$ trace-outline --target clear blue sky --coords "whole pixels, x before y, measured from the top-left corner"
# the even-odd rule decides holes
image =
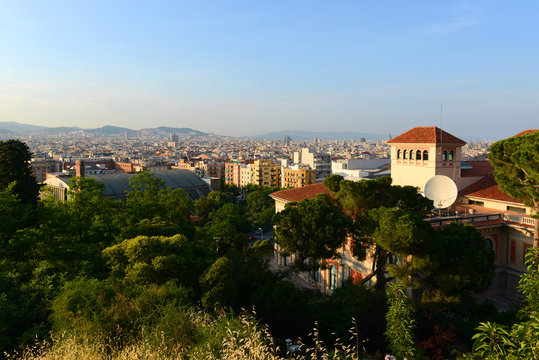
[[[109,124],[137,129],[162,125],[184,127],[228,135],[249,135],[288,129],[327,131],[361,131],[396,135],[414,126],[440,125],[440,103],[444,104],[443,127],[458,137],[502,138],[539,125],[539,1],[496,0],[476,1],[358,1],[271,0],[225,1],[164,1],[0,0],[0,121],[13,121],[50,126],[96,127]]]

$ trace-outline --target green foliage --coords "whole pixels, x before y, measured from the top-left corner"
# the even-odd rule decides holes
[[[31,158],[31,154],[27,145],[20,140],[12,140],[0,141],[0,189],[6,189],[12,182],[16,182],[12,187],[13,193],[20,199],[23,204],[28,204],[35,207],[37,203],[40,187],[35,178],[32,174],[30,162]]]
[[[531,316],[539,317],[539,248],[528,248],[525,257],[525,262],[527,266],[527,273],[522,274],[519,283],[519,289],[525,297],[524,300],[524,306],[522,310],[522,314],[524,318]]]
[[[203,306],[210,309],[217,307],[230,306],[234,298],[236,289],[232,280],[232,271],[229,258],[221,257],[204,273],[200,279],[201,287],[203,292],[201,300]]]
[[[130,185],[131,190],[127,193],[127,197],[124,211],[119,219],[123,228],[122,235],[123,239],[137,235],[146,235],[179,234],[192,238],[195,231],[190,219],[190,213],[192,205],[190,199],[182,189],[176,189],[164,188],[164,182],[148,171],[144,171],[131,178]],[[161,224],[168,230],[160,230],[154,226],[147,226],[150,224]]]
[[[340,190],[340,182],[345,179],[342,176],[338,175],[331,175],[325,179],[324,182],[324,186],[328,189],[333,193],[335,194],[339,192]]]
[[[430,237],[430,224],[408,212],[397,208],[389,208],[381,207],[371,211],[371,217],[375,220],[378,225],[375,230],[373,236],[375,243],[390,252],[402,256],[418,253]]]
[[[430,226],[422,228],[420,234],[413,237],[424,241],[414,244],[406,251],[399,255],[405,255],[412,254],[412,256],[401,256],[398,263],[389,266],[389,273],[407,286],[422,290],[422,304],[432,303],[440,305],[459,305],[472,294],[485,290],[494,273],[494,252],[486,247],[486,243],[481,234],[475,227],[469,224],[460,224],[454,223],[436,231],[429,231]],[[394,233],[398,234],[405,223],[399,221]],[[396,234],[395,238],[405,243],[406,237],[400,238]]]
[[[327,298],[320,299],[311,305],[311,313],[314,318],[320,324],[320,336],[328,343],[334,342],[336,337],[346,341],[350,336],[350,321],[352,320],[356,328],[355,333],[354,342],[364,343],[367,350],[375,351],[384,348],[385,340],[383,334],[386,328],[385,319],[386,308],[385,305],[385,296],[383,292],[379,292],[351,282],[347,282],[338,288]]]
[[[112,242],[117,230],[114,224],[115,211],[113,201],[104,197],[104,193],[105,187],[103,183],[97,182],[92,178],[80,177],[72,177],[69,182],[68,200],[61,204],[70,219],[69,225],[72,234],[75,234],[79,243],[100,243],[102,248],[109,245]]]
[[[251,190],[248,194],[246,199],[247,203],[247,212],[248,216],[254,224],[255,227],[259,227],[271,222],[272,217],[275,212],[275,201],[268,195],[278,190],[276,187],[265,187],[261,186]]]
[[[176,235],[171,237],[154,237],[141,236],[126,240],[103,251],[104,255],[107,259],[112,271],[112,277],[133,284],[163,284],[172,280],[176,281],[180,284],[192,287],[198,283],[198,278],[208,264],[206,263],[212,258],[203,258],[209,254],[197,245],[190,242],[183,235]]]
[[[532,133],[513,137],[494,143],[490,148],[489,159],[495,169],[494,174],[497,183],[502,191],[517,199],[522,199],[526,205],[530,206],[536,213],[532,216],[536,218],[534,234],[534,247],[539,247],[539,160],[539,130]]]
[[[416,269],[424,275],[423,288],[427,289],[423,301],[430,301],[458,303],[473,293],[479,293],[485,290],[494,275],[494,252],[487,248],[486,242],[479,231],[473,225],[453,223],[433,233],[433,238],[428,248],[428,252],[423,259],[418,259]]]
[[[198,199],[194,202],[193,207],[195,211],[195,214],[201,218],[203,225],[208,221],[209,215],[213,210],[217,208],[217,202],[209,196],[217,192],[211,192],[207,198],[203,196]]]
[[[178,306],[189,304],[189,291],[171,282],[160,286],[135,287],[123,286],[106,281],[80,278],[66,283],[59,294],[52,303],[52,316],[53,327],[56,333],[69,332],[92,337],[107,334],[113,346],[119,346],[137,338],[144,327],[149,326],[163,321],[162,316],[167,304]]]
[[[210,220],[206,227],[209,234],[214,241],[214,245],[219,255],[225,254],[233,250],[239,251],[248,246],[248,239],[245,233],[250,229],[250,225],[246,217],[243,215],[241,207],[237,204],[227,203],[222,207],[217,209],[210,214]]]
[[[415,320],[413,318],[411,309],[403,286],[396,282],[388,283],[386,292],[388,304],[388,310],[386,314],[387,328],[385,334],[387,338],[390,351],[399,358],[415,359],[416,352],[414,341]]]
[[[307,296],[300,291],[292,284],[286,281],[267,280],[265,283],[259,283],[256,290],[249,299],[249,303],[256,309],[258,315],[265,323],[269,325],[277,337],[286,338],[294,335],[303,333],[308,329],[309,323],[309,309]]]
[[[4,244],[15,232],[17,230],[23,228],[30,223],[33,213],[30,205],[22,202],[13,191],[15,183],[11,183],[6,187],[0,190],[0,244]],[[2,246],[0,248],[0,252],[6,249]]]
[[[489,159],[495,169],[494,174],[496,181],[502,190],[512,196],[518,199],[523,199],[528,205],[536,208],[539,203],[539,164],[537,160],[539,157],[539,130],[532,133],[510,138],[496,142],[490,148]]]
[[[505,326],[489,322],[483,322],[476,329],[478,332],[471,338],[475,341],[472,352],[464,357],[466,359],[486,359],[490,360],[499,359],[510,359],[539,358],[539,318],[538,314],[539,294],[537,287],[539,283],[539,262],[538,258],[539,252],[538,248],[528,249],[526,256],[526,264],[528,267],[528,273],[521,276],[519,288],[525,296],[524,303],[524,307],[522,311],[523,321],[515,324],[508,330]]]
[[[359,216],[368,216],[370,210],[383,206],[390,207],[394,204],[390,196],[391,183],[392,179],[389,177],[381,177],[373,180],[351,181],[344,180],[340,182],[340,187],[339,191],[336,195],[336,197],[342,205],[344,209],[352,211]]]
[[[235,197],[239,195],[240,191],[238,187],[236,185],[232,184],[226,184],[224,181],[224,179],[221,179],[219,185],[219,192],[228,194],[229,195],[233,197]]]
[[[318,259],[329,259],[337,256],[337,250],[345,240],[351,225],[350,220],[338,205],[328,195],[318,195],[316,199],[305,199],[297,203],[289,203],[283,211],[275,215],[274,220],[275,227],[274,232],[275,238],[284,251],[290,254],[297,254],[296,265],[301,269],[318,268]]]

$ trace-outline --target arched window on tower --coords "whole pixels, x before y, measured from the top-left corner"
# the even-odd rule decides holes
[[[445,150],[442,151],[441,159],[442,161],[446,161],[447,159],[447,151]]]
[[[414,150],[410,150],[410,160],[414,160],[415,158],[415,154]]]
[[[403,154],[403,158],[406,159],[408,159],[408,150],[404,150]]]
[[[402,155],[402,153],[401,149],[398,149],[397,152],[397,159],[401,159]]]
[[[428,160],[428,152],[429,151],[425,150],[423,152],[423,160]]]
[[[421,150],[417,150],[416,154],[416,158],[417,160],[421,160]]]
[[[454,151],[452,150],[450,150],[448,154],[448,161],[454,161]]]

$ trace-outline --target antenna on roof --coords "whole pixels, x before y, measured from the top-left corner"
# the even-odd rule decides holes
[[[440,106],[440,132],[441,130],[440,142],[443,143],[443,138],[442,140],[443,134],[443,115],[443,103],[441,103]]]

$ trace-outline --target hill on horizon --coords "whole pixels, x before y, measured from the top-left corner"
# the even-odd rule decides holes
[[[135,136],[143,134],[150,135],[167,135],[173,133],[182,136],[206,136],[209,134],[204,132],[185,127],[179,128],[162,126],[154,128],[147,128],[139,130],[134,130],[129,128],[106,125],[102,127],[86,129],[78,127],[70,127],[66,126],[58,127],[50,127],[19,123],[15,122],[0,122],[0,134],[11,135],[34,134],[59,134],[77,131],[82,131],[88,134],[107,136],[118,136],[126,134],[130,136]]]
[[[365,138],[367,140],[386,140],[389,138],[389,134],[386,135],[363,132],[318,132],[312,131],[290,130],[286,130],[282,131],[272,132],[269,133],[247,137],[270,140],[282,140],[286,134],[293,140],[312,140],[316,138],[323,140],[344,140]]]

